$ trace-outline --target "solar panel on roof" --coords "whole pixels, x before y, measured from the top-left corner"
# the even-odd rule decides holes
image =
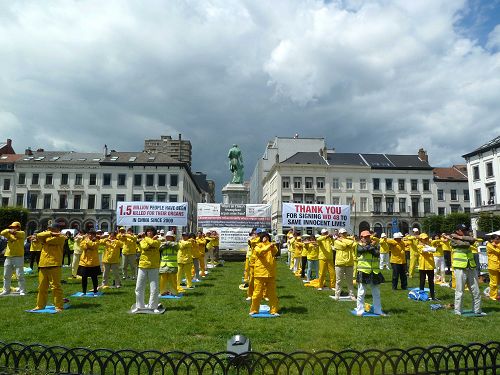
[[[134,162],[137,158],[136,156],[131,156],[128,161],[130,162]]]

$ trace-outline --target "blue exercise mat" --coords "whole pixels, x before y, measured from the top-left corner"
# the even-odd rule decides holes
[[[465,317],[482,317],[486,315],[478,314],[475,313],[471,310],[464,310],[460,316]],[[453,309],[452,312],[453,313],[454,313]]]
[[[372,312],[365,312],[360,316],[365,317],[380,317],[383,315],[379,315]],[[351,309],[351,314],[358,317],[357,312],[354,308],[352,311]]]
[[[55,310],[55,306],[51,305],[47,305],[44,309],[38,310],[24,310],[27,312],[32,313],[51,314],[55,314],[58,312]],[[65,303],[63,307],[64,309],[65,310],[70,308],[70,304],[69,303]]]
[[[258,313],[250,315],[253,318],[275,318],[280,316],[278,315],[272,315],[270,312],[270,307],[267,305],[260,305]]]
[[[73,297],[88,297],[92,298],[96,297],[100,297],[104,295],[104,293],[100,292],[95,293],[91,292],[87,292],[84,296],[83,292],[77,292],[70,296]]]
[[[163,299],[181,299],[183,296],[183,294],[181,293],[177,295],[167,295],[161,296],[158,298]]]
[[[416,287],[418,288],[409,288],[408,291],[420,291],[420,288]],[[426,292],[430,292],[430,289],[428,288],[424,288],[425,293]]]

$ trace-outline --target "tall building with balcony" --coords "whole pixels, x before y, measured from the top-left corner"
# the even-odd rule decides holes
[[[470,197],[467,173],[467,169],[465,165],[453,165],[452,167],[446,168],[433,168],[433,176],[436,201],[437,215],[446,215],[451,213],[466,212],[470,212]]]
[[[159,139],[153,139],[145,140],[144,145],[144,152],[154,154],[158,153],[162,153],[167,155],[174,159],[186,163],[190,168],[192,163],[192,148],[190,140],[183,140],[181,134],[179,134],[178,139],[174,139],[170,136],[163,136]]]

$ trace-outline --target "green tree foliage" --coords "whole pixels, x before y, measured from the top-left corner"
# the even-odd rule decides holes
[[[18,207],[0,207],[0,230],[7,228],[12,222],[17,221],[21,223],[21,228],[24,230],[26,226],[28,215],[28,210]]]
[[[500,229],[500,216],[492,213],[481,213],[477,223],[479,231],[488,233],[491,232],[496,231]]]
[[[466,213],[452,213],[446,216],[440,215],[435,215],[427,217],[423,220],[422,225],[422,230],[427,233],[431,234],[442,233],[450,233],[454,231],[456,226],[463,223],[470,227],[471,222],[470,219],[470,214]]]

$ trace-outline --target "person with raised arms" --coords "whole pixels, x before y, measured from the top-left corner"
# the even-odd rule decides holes
[[[0,295],[7,295],[11,293],[11,282],[13,273],[15,270],[18,281],[19,289],[19,295],[25,295],[24,261],[24,250],[25,232],[21,230],[21,223],[16,221],[9,225],[9,227],[1,232],[1,235],[7,239],[7,244],[5,251],[3,290]]]
[[[98,292],[98,276],[102,274],[99,258],[99,243],[100,239],[92,228],[86,235],[80,244],[82,251],[80,258],[79,266],[77,271],[77,275],[81,276],[82,292],[84,296],[87,292],[88,280],[90,276],[93,284],[93,292],[95,296]]]

